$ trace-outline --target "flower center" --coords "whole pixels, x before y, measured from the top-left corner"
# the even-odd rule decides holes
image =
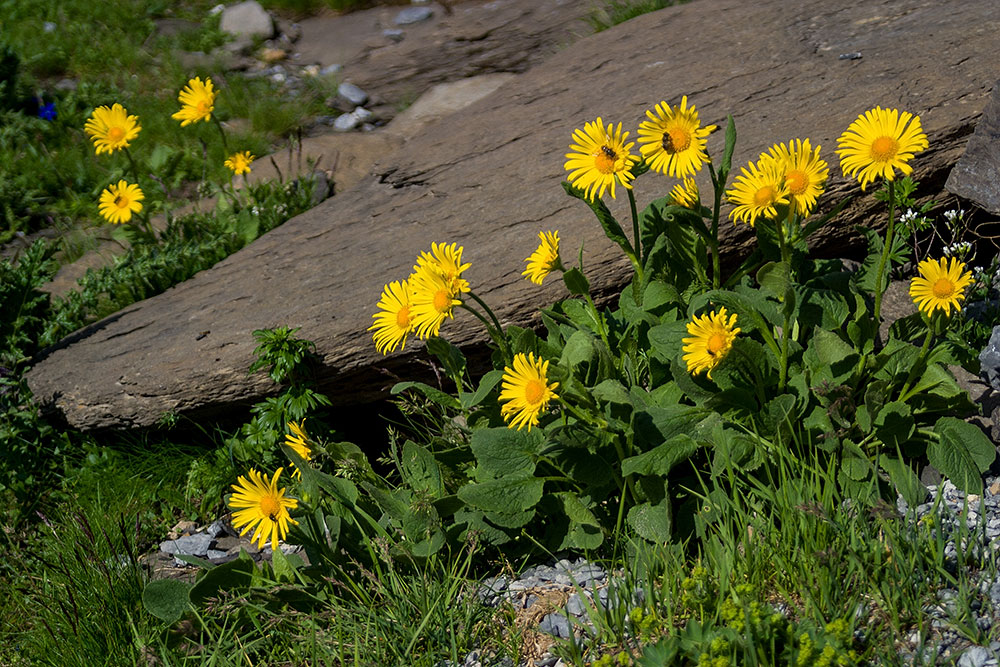
[[[711,335],[708,339],[706,345],[708,351],[710,355],[715,356],[721,351],[722,351],[726,344],[726,336],[723,334],[718,332]]]
[[[611,148],[604,144],[595,157],[595,168],[603,174],[611,174],[615,172],[615,166],[618,159],[617,153]]]
[[[396,321],[397,326],[402,329],[406,329],[409,328],[410,322],[410,307],[407,305],[402,308],[397,312]]]
[[[436,311],[440,313],[443,313],[450,309],[452,305],[452,298],[450,292],[442,289],[435,292],[433,299],[433,305]]]
[[[792,170],[787,173],[786,178],[786,182],[792,195],[803,195],[808,187],[809,181],[805,173],[800,170]]]
[[[774,200],[774,188],[769,185],[762,187],[756,191],[753,198],[755,206],[768,206],[772,204]]]
[[[125,129],[116,126],[109,129],[108,132],[108,139],[113,142],[117,142],[122,140],[125,136]]]
[[[878,162],[887,162],[893,159],[899,150],[900,146],[898,141],[892,137],[888,136],[882,136],[875,139],[872,143],[870,151],[871,158]]]
[[[527,382],[524,388],[525,400],[532,405],[536,405],[540,403],[545,393],[546,387],[545,383],[536,379],[534,379]]]
[[[276,521],[281,511],[281,507],[277,499],[274,496],[268,495],[261,498],[260,503],[260,509],[262,514],[263,514],[273,521]]]
[[[197,111],[199,115],[207,115],[211,112],[212,108],[211,102],[205,100],[201,100],[197,105]]]
[[[685,150],[691,145],[691,135],[685,130],[681,128],[671,128],[664,132],[661,142],[663,150],[668,153],[677,153]]]
[[[128,208],[130,203],[128,198],[119,194],[114,200],[114,204],[120,209]]]
[[[946,299],[952,297],[955,291],[955,285],[947,278],[940,278],[933,284],[932,291],[934,296],[940,299]]]

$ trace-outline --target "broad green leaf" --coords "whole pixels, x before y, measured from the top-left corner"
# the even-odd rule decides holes
[[[756,277],[762,291],[782,302],[785,300],[786,294],[791,287],[790,266],[784,262],[768,262],[758,270]]]
[[[676,358],[683,346],[682,339],[687,336],[687,321],[676,321],[653,326],[648,332],[647,336],[653,352],[666,362],[670,362]]]
[[[655,505],[648,502],[633,506],[628,512],[627,519],[628,523],[639,536],[649,541],[657,543],[665,543],[671,541],[671,533],[672,521],[669,495]]]
[[[834,332],[816,327],[813,331],[813,335],[803,356],[803,363],[818,379],[825,375],[824,369],[828,369],[830,374],[829,381],[834,384],[840,384],[849,377],[858,361],[858,356],[852,346],[845,342]]]
[[[531,508],[523,511],[513,512],[493,512],[489,511],[485,512],[485,516],[488,521],[501,528],[519,528],[524,526],[530,522],[535,516],[535,509]]]
[[[982,473],[986,471],[996,458],[996,448],[986,437],[978,427],[953,417],[943,417],[935,424],[934,431],[941,439],[932,439],[927,448],[927,456],[930,464],[939,470],[957,486],[968,494],[982,494]]]
[[[404,444],[400,458],[401,468],[400,472],[405,482],[414,490],[426,492],[433,498],[441,497],[444,493],[444,486],[439,465],[433,454],[428,450],[408,439]]]
[[[927,495],[927,490],[909,465],[901,459],[882,454],[879,458],[879,464],[888,474],[897,491],[911,507],[915,507],[923,502]]]
[[[635,474],[646,475],[654,475],[666,477],[675,465],[689,458],[699,449],[699,444],[689,436],[684,434],[678,434],[651,450],[635,456],[627,458],[622,461],[622,474],[627,476]]]
[[[504,372],[500,370],[493,370],[486,373],[482,378],[477,389],[474,394],[466,393],[462,395],[461,400],[463,409],[469,410],[481,404],[501,381]]]
[[[236,589],[245,590],[251,586],[256,568],[253,560],[246,558],[239,558],[217,566],[211,570],[206,571],[204,575],[190,590],[190,600],[196,607],[202,604],[211,597],[218,597],[220,592]]]
[[[528,510],[534,507],[541,498],[545,480],[521,473],[520,475],[508,475],[503,478],[465,485],[459,489],[458,494],[461,499],[470,505],[486,512],[511,513]]]
[[[876,436],[892,450],[900,448],[912,437],[915,427],[914,421],[909,406],[904,403],[895,401],[885,405],[876,416],[874,423]]]
[[[152,581],[145,586],[142,593],[142,599],[143,605],[150,614],[169,624],[173,624],[180,619],[184,612],[191,608],[190,597],[191,584],[175,579],[166,578]]]
[[[666,310],[668,306],[680,303],[680,295],[675,286],[659,280],[652,280],[643,291],[642,298],[642,310],[659,315]]]
[[[868,479],[872,471],[872,463],[866,459],[847,457],[842,460],[841,465],[841,471],[849,478],[856,481],[862,481]]]
[[[585,296],[590,294],[590,285],[585,275],[581,272],[579,268],[574,267],[564,272],[563,277],[564,283],[571,294],[581,296]]]
[[[531,474],[535,468],[535,458],[545,440],[539,428],[529,431],[512,429],[504,427],[479,429],[473,433],[470,446],[477,462],[475,474],[478,481],[483,482],[492,479]]]
[[[271,566],[275,579],[280,582],[294,582],[296,578],[295,571],[280,548],[272,552]]]

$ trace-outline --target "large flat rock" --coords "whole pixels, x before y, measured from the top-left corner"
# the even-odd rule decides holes
[[[932,146],[913,163],[928,195],[939,195],[946,175],[961,153],[997,77],[991,55],[1000,51],[1000,11],[993,0],[898,0],[893,2],[804,0],[793,7],[777,0],[698,0],[639,18],[575,43],[475,104],[428,128],[398,151],[380,160],[371,177],[279,228],[223,262],[163,294],[126,309],[68,338],[32,368],[27,379],[36,396],[81,429],[150,425],[167,410],[199,417],[252,401],[275,388],[263,374],[247,375],[254,345],[251,330],[282,325],[301,327],[300,335],[316,342],[323,364],[318,377],[322,388],[343,405],[384,395],[393,373],[407,378],[427,358],[420,343],[385,359],[377,355],[366,331],[384,282],[406,277],[418,252],[438,240],[464,244],[472,286],[508,323],[534,323],[536,309],[564,293],[555,279],[539,290],[519,275],[541,229],[559,229],[569,256],[583,243],[590,282],[611,293],[624,283],[627,268],[583,203],[567,198],[559,185],[572,129],[600,115],[635,129],[645,109],[664,99],[676,103],[686,93],[707,122],[723,125],[727,113],[735,114],[740,137],[734,164],[743,164],[776,141],[807,136],[823,147],[823,154],[833,165],[827,204],[859,190],[842,178],[834,156],[835,139],[859,113],[877,104],[920,113]],[[823,251],[837,254],[850,240],[850,223],[883,214],[870,195],[860,197],[817,241]],[[460,345],[483,345],[485,337],[474,319],[462,313],[442,333]],[[673,183],[652,173],[637,182],[639,205],[666,192]],[[750,242],[745,230],[724,222],[728,255],[745,252]],[[720,131],[710,138],[709,150],[719,155],[723,139]],[[840,54],[861,52],[861,59],[839,59]],[[698,175],[703,191],[708,191],[707,173]],[[612,207],[624,215],[621,198]]]

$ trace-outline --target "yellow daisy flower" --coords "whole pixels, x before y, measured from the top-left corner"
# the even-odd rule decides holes
[[[845,175],[858,178],[862,188],[880,176],[887,180],[894,180],[895,174],[894,169],[898,169],[905,175],[909,175],[913,169],[908,163],[915,153],[928,148],[929,144],[926,134],[922,130],[920,118],[908,112],[876,107],[859,116],[838,139],[838,154],[841,160],[841,167]]]
[[[953,306],[956,312],[961,308],[961,303],[965,298],[964,290],[973,282],[972,273],[967,271],[964,263],[953,257],[949,261],[946,257],[939,260],[925,259],[919,263],[918,268],[920,275],[912,279],[909,291],[910,296],[921,311],[930,316],[938,309],[945,311],[945,315],[949,315]]]
[[[559,254],[559,240],[558,231],[550,232],[539,232],[540,245],[525,261],[528,267],[521,274],[536,285],[541,285],[545,277],[554,270],[561,270],[562,266]]]
[[[125,180],[121,180],[116,184],[109,185],[101,194],[99,200],[99,213],[113,224],[125,223],[131,220],[133,213],[139,213],[143,207],[140,202],[144,199],[144,195],[138,184],[128,184]]]
[[[727,321],[725,307],[717,313],[711,311],[708,315],[696,316],[687,325],[687,331],[691,337],[683,338],[683,359],[686,363],[688,372],[693,375],[706,371],[707,377],[711,380],[711,372],[728,353],[736,336],[742,330],[734,327],[737,318],[736,314],[732,314]]]
[[[242,476],[238,478],[238,483],[231,486],[234,492],[229,498],[228,505],[233,511],[233,525],[244,535],[253,529],[252,541],[257,541],[259,549],[263,549],[269,539],[273,550],[278,550],[278,542],[286,537],[290,525],[299,523],[290,517],[289,510],[297,507],[298,500],[284,497],[285,488],[277,489],[277,483],[283,469],[279,468],[270,481],[252,468],[248,474],[249,480]]]
[[[568,179],[572,185],[584,190],[588,199],[601,198],[610,185],[611,197],[615,199],[615,185],[617,180],[624,188],[631,189],[630,182],[634,177],[630,170],[632,166],[639,159],[629,153],[635,142],[625,143],[629,133],[621,131],[621,122],[616,129],[611,122],[605,127],[602,120],[599,116],[596,121],[586,123],[583,130],[578,129],[574,130],[573,139],[576,143],[570,145],[571,153],[566,154],[565,169],[570,172]]]
[[[757,218],[762,216],[773,219],[777,215],[776,206],[780,204],[788,204],[789,191],[782,166],[770,155],[763,153],[757,163],[749,163],[749,169],[743,166],[741,175],[736,177],[733,188],[726,193],[730,202],[736,205],[730,213],[730,218],[754,226]]]
[[[815,205],[819,196],[823,191],[829,173],[828,164],[819,157],[820,147],[812,148],[808,138],[804,140],[793,140],[787,145],[783,143],[774,145],[769,151],[772,157],[782,166],[790,199],[797,213],[802,216],[807,216]]]
[[[130,141],[136,138],[141,129],[136,115],[129,115],[126,110],[121,104],[115,103],[110,108],[106,106],[100,106],[95,109],[85,123],[85,133],[90,136],[95,146],[95,152],[99,155],[103,152],[111,153],[117,150],[128,147]]]
[[[305,461],[310,461],[312,457],[312,451],[309,445],[309,437],[304,428],[305,418],[299,424],[291,421],[287,422],[287,426],[291,432],[285,435],[285,444],[289,447]],[[296,479],[301,479],[301,472],[293,462],[291,465],[293,469],[292,477]]]
[[[668,195],[670,204],[679,206],[698,211],[700,207],[700,193],[697,184],[693,178],[684,178],[682,184],[676,184]]]
[[[425,267],[420,267],[408,280],[410,291],[410,304],[411,322],[418,338],[423,339],[439,334],[440,328],[446,318],[453,318],[453,308],[461,304],[451,284],[438,271]]]
[[[510,428],[520,430],[526,426],[530,430],[539,423],[538,415],[546,409],[550,401],[559,398],[553,391],[558,388],[558,383],[548,384],[547,373],[549,362],[534,358],[533,353],[518,353],[513,360],[513,368],[505,367],[502,379],[502,388],[499,399],[502,404],[501,413]]]
[[[649,121],[644,121],[639,125],[638,134],[641,153],[651,169],[672,177],[685,178],[700,170],[705,162],[709,159],[705,150],[708,135],[718,127],[714,125],[702,127],[695,106],[687,107],[687,97],[683,96],[680,106],[671,107],[664,101],[654,107],[656,113],[650,110],[645,111]]]
[[[377,308],[381,310],[373,315],[375,322],[368,330],[374,330],[373,338],[377,351],[385,355],[395,350],[397,346],[404,350],[407,336],[414,330],[414,321],[412,309],[410,303],[410,289],[408,281],[394,281],[385,286]]]
[[[233,171],[235,175],[245,174],[251,172],[250,164],[254,161],[255,157],[248,151],[242,151],[229,156],[224,162],[225,166]]]
[[[436,271],[451,288],[454,294],[470,292],[468,280],[461,279],[461,275],[471,264],[462,262],[463,247],[455,243],[449,244],[432,242],[432,248],[430,253],[425,251],[418,257],[417,262],[413,269],[414,273],[424,270]]]
[[[178,99],[182,103],[182,108],[171,116],[173,119],[181,121],[181,126],[184,127],[192,123],[200,121],[209,121],[214,108],[214,103],[217,93],[209,77],[203,83],[199,76],[189,80],[185,87],[179,92]]]

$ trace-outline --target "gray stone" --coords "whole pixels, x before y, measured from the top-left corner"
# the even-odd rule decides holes
[[[205,556],[208,560],[213,562],[221,560],[228,557],[227,551],[225,551],[214,549],[208,549]]]
[[[404,31],[400,29],[386,29],[382,32],[383,36],[391,41],[398,43],[404,39]]]
[[[220,30],[237,37],[258,37],[269,39],[274,36],[275,30],[273,19],[256,0],[246,0],[237,4],[226,7],[223,11],[220,21]]]
[[[368,99],[368,94],[356,85],[345,81],[338,86],[338,94],[345,99],[356,106],[364,104]]]
[[[575,616],[580,616],[584,614],[586,608],[579,594],[573,594],[568,600],[565,607],[566,612]]]
[[[973,135],[969,138],[965,151],[949,175],[945,186],[947,190],[959,196],[972,201],[984,209],[995,214],[1000,214],[1000,142],[996,141],[1000,133],[1000,80],[992,85],[992,94],[975,128]]]
[[[211,524],[205,529],[205,533],[211,537],[216,538],[228,532],[224,523],[220,518]]]
[[[556,613],[549,613],[539,623],[538,628],[539,632],[547,633],[556,637],[566,639],[570,638],[571,634],[570,626],[567,617]]]
[[[981,646],[972,646],[965,650],[961,655],[957,663],[957,667],[984,667],[986,663],[992,656],[991,652],[988,649]]]
[[[322,76],[334,75],[340,73],[344,67],[340,64],[335,63],[326,66],[319,70],[319,75]]]
[[[373,118],[372,112],[365,108],[358,105],[351,113],[357,118],[359,122],[367,122]]]
[[[382,152],[371,172],[347,189],[182,284],[86,327],[38,356],[25,378],[39,404],[80,430],[136,428],[155,424],[165,410],[203,420],[251,403],[278,390],[263,371],[248,375],[256,344],[249,331],[282,325],[300,327],[299,336],[316,342],[315,388],[342,406],[385,398],[395,376],[426,379],[426,350],[419,342],[387,357],[377,353],[365,333],[385,282],[407,277],[417,255],[435,240],[462,243],[479,291],[506,325],[538,326],[537,310],[566,295],[558,280],[537,289],[513,269],[533,250],[540,225],[563,232],[567,247],[585,247],[589,281],[603,299],[616,296],[632,276],[619,248],[608,240],[583,203],[569,199],[559,186],[572,131],[601,114],[633,130],[660,90],[672,105],[689,92],[705,123],[723,124],[733,112],[740,137],[732,163],[738,168],[776,140],[775,128],[795,126],[828,149],[858,113],[878,103],[918,113],[935,146],[913,158],[914,178],[927,185],[926,198],[941,197],[936,184],[957,158],[987,96],[981,82],[997,78],[994,63],[980,54],[1000,52],[1000,31],[968,29],[996,20],[993,3],[949,1],[946,8],[920,0],[899,0],[883,5],[802,0],[793,16],[780,0],[698,0],[643,15],[544,56],[521,41],[498,45],[502,30],[452,50],[430,40],[407,39],[389,52],[420,42],[421,54],[453,61],[469,47],[493,50],[488,62],[468,57],[468,68],[496,72],[502,49],[517,48],[526,60],[514,61],[502,50],[504,67],[525,73],[478,102],[425,129],[398,150]],[[809,239],[818,254],[855,248],[854,223],[882,224],[885,206],[832,168],[821,205],[830,207],[851,196],[851,206]],[[459,312],[441,333],[468,353],[483,354],[489,340],[478,321]],[[366,65],[383,80],[420,90],[433,78],[421,62],[387,70],[373,57]],[[753,231],[744,225],[723,224],[722,261],[729,266],[757,246]],[[647,49],[665,35],[699,35],[700,48]],[[839,63],[836,54],[875,44],[881,57]],[[651,176],[638,180],[640,201],[664,194],[664,183]],[[610,210],[628,220],[628,201],[620,191]],[[723,129],[708,137],[708,151],[721,156]],[[384,95],[382,88],[356,76],[352,67],[352,82]],[[907,86],[887,89],[883,82],[905,75]],[[706,192],[707,170],[696,175]],[[538,11],[557,5],[537,2]],[[951,66],[940,67],[944,51]],[[935,48],[925,45],[932,30]]]
[[[991,386],[994,391],[1000,391],[1000,325],[996,325],[993,329],[992,333],[987,345],[980,353],[979,358],[981,365],[981,369],[980,374],[987,383]]]
[[[69,78],[63,78],[58,81],[54,86],[55,90],[66,92],[74,91],[78,88],[78,83],[76,80]]]
[[[350,131],[358,127],[360,122],[356,116],[352,113],[345,113],[337,117],[334,122],[333,126],[335,130],[342,132]]]
[[[168,540],[161,543],[160,548],[163,553],[175,555],[188,555],[201,557],[205,556],[214,538],[206,533],[202,532],[187,536],[180,537],[175,540]]]
[[[432,18],[434,14],[433,10],[427,7],[409,7],[400,11],[395,17],[393,22],[397,25],[408,25],[421,22]]]

